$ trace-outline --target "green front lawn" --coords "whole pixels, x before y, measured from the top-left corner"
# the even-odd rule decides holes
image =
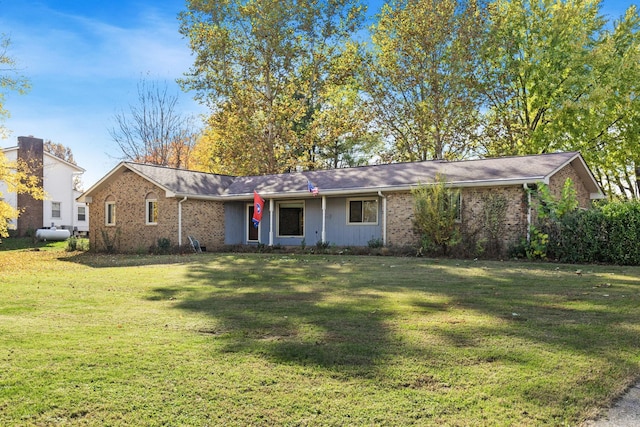
[[[119,256],[47,251],[15,250],[0,252],[0,425],[160,425],[183,426],[226,425],[576,425],[600,412],[640,376],[640,268],[403,258],[274,254],[210,254],[174,256]]]
[[[67,241],[41,241],[28,237],[22,237],[20,238],[12,237],[10,238],[0,238],[0,256],[2,256],[2,252],[7,251],[26,249],[37,250],[59,250],[67,247]]]

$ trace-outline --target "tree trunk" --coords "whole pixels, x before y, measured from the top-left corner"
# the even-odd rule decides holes
[[[640,162],[636,162],[635,175],[635,192],[634,196],[636,199],[640,199]]]

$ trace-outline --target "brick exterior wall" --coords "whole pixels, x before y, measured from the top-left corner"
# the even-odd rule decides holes
[[[147,252],[161,238],[168,238],[173,246],[178,244],[178,221],[179,199],[165,198],[163,190],[132,172],[125,169],[111,177],[93,197],[91,205],[90,237],[92,250],[105,251],[107,243],[112,243],[114,250],[121,252]],[[497,187],[468,187],[462,189],[462,220],[460,227],[464,236],[484,237],[483,208],[489,195],[503,195],[508,202],[503,230],[499,244],[503,251],[526,235],[528,222],[528,197],[522,185]],[[225,239],[224,202],[189,199],[182,203],[182,245],[188,244],[188,236],[194,236],[204,246],[213,250],[223,247]],[[386,193],[387,245],[396,247],[419,246],[419,237],[413,228],[413,195],[409,192]],[[572,165],[568,165],[550,179],[550,190],[555,197],[560,196],[566,178],[571,178],[574,182],[580,206],[587,208],[590,204],[590,196]],[[157,195],[158,211],[158,224],[146,225],[146,200],[149,193]],[[105,226],[105,202],[109,198],[115,199],[116,211],[116,226]]]
[[[522,185],[497,187],[470,187],[462,189],[462,221],[460,225],[463,235],[470,236],[485,237],[483,219],[483,209],[488,195],[503,195],[509,203],[506,211],[503,235],[499,243],[503,251],[507,249],[526,235],[528,223],[528,197]],[[387,244],[398,247],[419,245],[419,236],[413,229],[413,197],[410,192],[387,193]],[[574,184],[580,208],[587,208],[591,206],[590,194],[579,177],[574,167],[570,164],[559,171],[550,179],[549,187],[552,194],[556,198],[560,197],[566,179],[571,178]],[[532,209],[532,221],[537,214]]]
[[[111,244],[116,252],[147,252],[150,247],[157,245],[158,239],[168,238],[173,246],[178,244],[178,232],[179,200],[175,198],[165,198],[163,190],[136,174],[125,169],[111,177],[92,198],[90,209],[91,214],[90,229],[90,243],[92,250],[100,252],[107,250],[107,244]],[[182,244],[187,246],[190,235],[198,239],[201,245],[211,249],[222,247],[224,243],[224,214],[222,202],[187,199],[182,205]],[[153,193],[157,196],[158,212],[157,225],[146,225],[146,198],[149,193]],[[115,200],[115,226],[105,226],[105,202],[109,196]]]
[[[413,217],[414,219],[413,208],[414,204],[413,199],[413,195],[409,192],[386,193],[387,201],[387,213],[386,217],[387,223],[387,245],[399,247],[410,246],[417,246],[419,238],[413,227]]]
[[[503,248],[507,246],[526,234],[527,218],[527,208],[526,197],[522,186],[506,186],[504,187],[475,187],[462,189],[462,221],[460,225],[462,233],[481,233],[483,225],[482,212],[486,196],[499,194],[504,195],[509,202],[507,209],[505,221],[505,231],[503,235]],[[417,246],[420,238],[413,228],[413,195],[409,192],[387,194],[387,244],[394,246]]]
[[[579,207],[587,209],[591,207],[591,203],[590,194],[585,187],[583,182],[577,173],[573,165],[569,164],[555,174],[550,179],[549,188],[553,196],[557,198],[561,196],[565,181],[569,177],[573,182],[576,192]]]
[[[43,206],[43,201],[34,199],[30,194],[19,193],[17,196],[17,205],[22,211],[17,220],[17,232],[18,236],[25,236],[29,230],[34,230],[42,227],[44,219]],[[17,156],[18,160],[26,163],[30,169],[30,175],[38,177],[39,185],[42,186],[44,173],[43,166],[43,158],[44,152],[42,139],[30,137],[18,137],[18,152]]]
[[[501,236],[498,243],[503,252],[526,235],[527,229],[528,201],[524,187],[519,185],[500,187],[481,187],[467,188],[462,191],[462,216],[461,231],[468,236],[474,236],[479,239],[484,238],[489,239],[490,237],[486,230],[484,215],[485,206],[490,197],[502,196],[507,200],[507,204]]]

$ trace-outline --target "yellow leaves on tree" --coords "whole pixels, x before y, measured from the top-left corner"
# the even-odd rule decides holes
[[[44,200],[45,194],[40,181],[38,177],[30,173],[30,168],[28,164],[23,161],[12,162],[8,161],[4,154],[0,153],[0,182],[4,183],[7,193],[20,194],[28,194],[36,200]],[[8,195],[0,192],[0,237],[8,237],[8,225],[9,221],[18,218],[20,211],[16,209],[3,199]]]

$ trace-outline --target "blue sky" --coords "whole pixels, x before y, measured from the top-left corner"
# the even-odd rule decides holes
[[[5,105],[12,116],[3,123],[12,132],[8,139],[0,140],[0,147],[15,146],[18,136],[30,135],[63,144],[71,148],[77,163],[86,170],[83,180],[86,190],[118,163],[119,150],[109,135],[114,115],[123,110],[127,113],[129,104],[137,104],[136,84],[143,78],[166,80],[172,92],[179,95],[181,110],[185,113],[201,114],[207,111],[193,100],[191,94],[181,92],[174,80],[188,70],[193,60],[186,40],[178,32],[177,14],[184,9],[185,0],[0,0],[0,32],[11,37],[10,55],[18,61],[22,74],[30,79],[32,90],[25,95],[8,94]],[[634,2],[630,0],[604,0],[602,12],[609,18],[618,18]],[[380,0],[369,5],[370,13],[379,10]]]

